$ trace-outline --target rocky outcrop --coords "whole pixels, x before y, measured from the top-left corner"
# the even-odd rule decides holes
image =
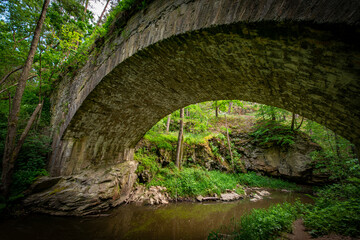
[[[138,163],[134,161],[127,161],[109,168],[84,170],[80,174],[63,177],[44,177],[35,182],[28,192],[28,196],[24,201],[24,206],[32,211],[45,213],[53,215],[77,215],[79,216],[99,213],[125,202],[128,198],[132,190],[133,185],[137,178],[136,171]]]
[[[312,142],[309,137],[302,133],[295,135],[294,143],[289,147],[285,148],[275,144],[260,145],[253,142],[251,138],[247,135],[241,135],[236,144],[238,151],[242,156],[241,159],[244,164],[246,169],[263,173],[267,175],[280,177],[299,182],[306,183],[321,182],[328,181],[328,177],[315,170],[313,161],[310,156],[310,153],[317,150],[321,150],[320,146]]]
[[[203,143],[191,145],[184,143],[183,156],[183,164],[192,165],[199,165],[203,167],[208,170],[214,170],[227,171],[230,169],[228,163],[223,156],[214,153],[209,144],[207,140]],[[172,148],[161,148],[155,143],[153,143],[145,139],[143,139],[137,144],[136,149],[144,148],[153,153],[157,155],[157,161],[164,167],[168,166],[171,162],[175,162],[176,156],[176,142],[167,142],[172,145]],[[152,177],[150,173],[145,170],[138,174],[141,182],[147,182]]]
[[[270,142],[266,144],[261,144],[252,138],[249,132],[235,132],[236,128],[230,137],[234,146],[232,150],[234,155],[236,151],[238,160],[234,161],[235,171],[242,171],[242,168],[262,174],[284,178],[301,183],[324,183],[329,181],[329,176],[315,169],[315,165],[310,156],[310,152],[321,150],[319,145],[311,141],[310,137],[303,133],[298,132],[294,133],[294,143],[286,147],[281,146],[275,142]],[[208,170],[213,170],[228,171],[232,169],[230,159],[228,147],[226,141],[212,136],[203,143],[191,145],[185,144],[184,151],[183,164],[190,166],[193,165],[199,165]],[[175,143],[173,149],[167,149],[159,148],[156,143],[152,143],[146,140],[142,140],[136,148],[145,148],[157,155],[157,161],[164,167],[175,161]],[[143,182],[153,177],[146,171],[138,175],[139,179],[143,179]]]

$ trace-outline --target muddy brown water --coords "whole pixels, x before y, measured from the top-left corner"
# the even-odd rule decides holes
[[[123,205],[109,212],[109,216],[98,217],[94,218],[72,217],[61,217],[42,215],[31,215],[20,218],[2,221],[0,223],[0,240],[6,240],[28,239],[51,240],[84,239],[88,240],[93,239],[157,239],[207,239],[208,234],[213,230],[217,229],[221,226],[228,223],[254,208],[267,208],[274,204],[285,202],[293,202],[298,198],[305,203],[310,203],[311,199],[304,194],[273,191],[270,197],[256,202],[251,202],[247,199],[233,202],[197,203],[172,203],[167,205],[153,206],[149,206]]]

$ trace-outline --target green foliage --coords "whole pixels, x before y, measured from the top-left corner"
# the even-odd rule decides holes
[[[161,134],[151,131],[150,131],[143,137],[153,143],[159,148],[170,150],[172,150],[176,148],[177,136],[178,135],[174,133],[166,134]]]
[[[359,162],[355,153],[354,145],[347,140],[337,135],[333,132],[323,126],[312,121],[306,121],[305,127],[305,131],[310,135],[312,140],[317,143],[322,147],[322,151],[315,151],[310,154],[312,158],[317,172],[325,173],[329,175],[331,180],[339,181],[343,181],[349,178],[354,177],[360,178],[360,167]]]
[[[162,168],[147,186],[165,186],[172,197],[177,196],[184,197],[202,195],[211,195],[215,193],[219,195],[227,189],[235,189],[241,193],[239,186],[243,185],[274,188],[298,189],[296,184],[287,182],[279,179],[275,179],[267,177],[259,176],[254,173],[240,174],[231,174],[218,171],[207,171],[200,168],[184,168],[181,172],[176,168]]]
[[[12,195],[17,195],[23,191],[36,180],[40,176],[49,175],[45,169],[48,154],[51,150],[50,143],[50,138],[46,136],[33,134],[33,135],[28,136],[19,154],[19,156],[16,162],[15,171],[13,177],[13,182],[11,192]]]
[[[255,114],[258,119],[263,121],[267,120],[278,121],[283,121],[285,115],[285,117],[290,114],[289,112],[283,109],[261,104],[259,104],[258,107],[258,109]]]
[[[286,148],[290,146],[296,142],[294,142],[295,136],[294,132],[288,127],[273,121],[265,121],[261,122],[258,122],[254,130],[250,135],[254,138],[253,141],[258,143],[261,145],[271,145],[275,144]]]
[[[171,169],[167,168],[163,168],[147,186],[165,186],[172,197],[185,197],[201,195],[211,195],[215,193],[219,195],[220,193],[225,192],[226,189],[233,189],[237,188],[237,191],[241,193],[241,190],[237,187],[238,183],[235,175],[223,173],[218,171],[207,171],[200,168],[184,168],[181,172],[175,168]]]
[[[315,205],[308,208],[308,209],[305,213],[304,220],[305,226],[311,229],[312,235],[317,236],[328,234],[332,232],[339,234],[353,236],[360,236],[360,185],[357,183],[349,183],[345,184],[336,184],[325,187],[319,190],[317,199],[315,197]]]
[[[315,151],[310,154],[315,165],[316,171],[319,172],[329,174],[329,179],[337,181],[342,181],[352,177],[360,177],[360,167],[359,162],[357,158],[353,158],[349,156],[338,157],[337,155],[330,151],[323,150],[321,151]]]
[[[268,209],[254,209],[249,213],[242,216],[238,222],[233,222],[230,228],[232,239],[262,240],[273,239],[277,239],[280,233],[285,232],[290,232],[291,230],[292,223],[301,213],[304,209],[304,205],[297,201],[293,206],[289,203],[278,204],[273,206]],[[218,232],[211,232],[207,239],[222,239],[222,235]]]
[[[130,9],[133,5],[135,1],[136,0],[121,0],[116,7],[110,12],[106,21],[103,25],[104,29],[109,30],[110,26],[111,26],[118,15],[119,13]],[[144,0],[141,4],[142,8],[143,7],[145,6],[145,2]]]
[[[154,176],[159,169],[159,167],[156,160],[157,156],[153,154],[149,153],[145,153],[142,151],[138,151],[135,153],[134,160],[135,160],[139,162],[138,169],[137,167],[136,173],[141,173],[145,171],[146,169],[152,175],[150,176]]]
[[[16,199],[16,196],[21,196],[21,192],[25,190],[35,180],[40,176],[48,175],[45,168],[49,152],[52,150],[50,146],[51,140],[49,136],[40,133],[41,131],[45,131],[50,122],[50,102],[48,98],[45,98],[40,120],[37,120],[25,141],[21,149],[17,160],[15,166],[13,177],[13,182],[11,188],[12,199]],[[38,103],[38,98],[37,94],[38,90],[38,86],[33,83],[29,83],[24,93],[21,107],[21,111],[18,129],[18,135],[20,135],[27,123],[27,121]],[[0,108],[0,158],[2,159],[7,129],[8,106],[4,104],[4,108]]]

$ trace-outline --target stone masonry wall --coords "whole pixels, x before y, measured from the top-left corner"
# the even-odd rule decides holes
[[[143,135],[160,119],[180,107],[203,101],[225,99],[239,99],[267,104],[293,111],[324,125],[359,145],[360,121],[360,41],[359,30],[360,2],[356,0],[314,0],[310,1],[266,0],[154,0],[148,6],[131,17],[122,31],[114,31],[111,39],[92,55],[84,67],[74,76],[67,75],[60,83],[53,95],[53,116],[52,123],[54,131],[53,152],[49,167],[52,175],[70,175],[92,167],[115,164],[132,158],[133,148]]]

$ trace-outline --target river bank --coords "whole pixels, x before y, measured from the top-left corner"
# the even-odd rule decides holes
[[[64,217],[33,214],[14,219],[0,222],[0,239],[4,240],[21,239],[57,240],[70,239],[87,239],[173,239],[206,239],[211,231],[229,223],[235,218],[239,217],[252,209],[265,208],[278,203],[287,202],[294,202],[298,197],[304,202],[311,202],[310,198],[303,194],[291,192],[284,192],[275,190],[271,192],[271,197],[261,201],[253,202],[247,199],[230,202],[172,202],[168,204],[140,206],[136,204],[125,204],[109,211],[97,217]]]

